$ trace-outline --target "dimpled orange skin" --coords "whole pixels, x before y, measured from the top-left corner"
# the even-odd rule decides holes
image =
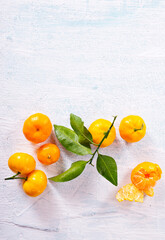
[[[158,164],[156,164],[149,162],[144,162],[142,163],[141,163],[134,168],[131,174],[131,180],[132,182],[138,189],[146,191],[145,190],[149,191],[148,190],[155,186],[157,180],[158,181],[161,177],[162,171]]]
[[[93,140],[93,142],[98,145],[103,138],[105,134],[108,130],[111,125],[111,122],[107,120],[103,119],[99,119],[95,121],[90,125],[90,126],[88,130],[92,134]],[[113,126],[108,136],[103,142],[101,145],[102,148],[111,145],[115,139],[116,135],[116,131],[114,126]]]
[[[145,135],[146,131],[146,125],[144,121],[140,116],[130,115],[124,118],[123,118],[120,124],[119,129],[120,136],[126,141],[131,143],[140,141]]]
[[[54,163],[57,162],[60,156],[60,151],[58,147],[54,144],[48,143],[49,144],[45,144],[40,147],[37,152],[37,157],[39,161],[43,164],[49,165]]]
[[[41,113],[37,113],[30,116],[30,117],[25,120],[23,127],[23,132],[26,138],[30,141],[34,143],[40,143],[44,141],[50,136],[52,129],[52,125],[50,119],[45,115]]]
[[[34,170],[36,165],[36,162],[32,156],[26,153],[16,153],[14,154],[10,157],[8,161],[8,165],[11,170],[16,173],[19,172],[22,174],[28,174]]]
[[[47,185],[47,178],[44,172],[40,170],[35,170],[33,171],[27,176],[27,180],[23,183],[23,189],[26,194],[32,197],[36,197],[42,193],[45,189]]]

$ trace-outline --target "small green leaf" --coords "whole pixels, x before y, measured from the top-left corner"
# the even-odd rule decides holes
[[[70,123],[72,128],[79,137],[79,142],[83,145],[89,148],[90,148],[90,144],[94,143],[93,142],[92,136],[90,132],[88,130],[84,125],[84,123],[81,118],[71,113],[70,116]]]
[[[70,129],[62,126],[54,125],[55,132],[58,139],[63,146],[69,151],[74,153],[78,155],[85,155],[92,154],[91,149],[84,146],[79,143],[79,141],[78,137],[76,133]]]
[[[111,157],[104,155],[98,154],[97,163],[96,168],[97,166],[97,169],[100,174],[114,185],[116,186],[118,185],[117,180],[117,166],[115,160]]]
[[[87,161],[78,161],[73,163],[72,163],[71,167],[66,171],[54,177],[48,178],[51,180],[57,182],[66,182],[71,180],[79,176],[83,171],[84,170],[87,163]]]

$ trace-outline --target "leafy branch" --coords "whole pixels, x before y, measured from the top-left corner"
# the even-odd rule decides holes
[[[81,118],[73,114],[70,114],[70,123],[73,130],[70,129],[62,126],[54,125],[55,132],[58,139],[63,146],[69,151],[74,153],[78,155],[85,155],[90,154],[93,156],[87,161],[79,161],[72,163],[71,167],[69,169],[62,173],[56,176],[49,178],[51,180],[57,182],[66,182],[71,180],[79,176],[84,170],[87,163],[93,166],[92,162],[96,153],[98,154],[96,166],[97,170],[100,174],[114,185],[117,186],[117,166],[115,160],[111,157],[104,155],[99,154],[99,149],[104,140],[107,138],[112,128],[117,117],[118,116],[115,116],[112,123],[109,128],[107,132],[105,132],[104,136],[100,142],[97,146],[96,150],[92,153],[91,149],[90,144],[96,145],[93,141],[91,133],[88,130],[84,125],[84,123]]]

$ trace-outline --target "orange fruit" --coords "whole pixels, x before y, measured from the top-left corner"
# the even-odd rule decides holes
[[[123,118],[120,124],[119,129],[120,136],[126,141],[131,143],[133,142],[137,142],[141,140],[145,135],[146,131],[146,125],[144,121],[140,116],[130,115],[124,118]]]
[[[99,119],[95,121],[90,125],[89,129],[88,129],[91,134],[93,138],[93,142],[96,144],[99,144],[103,138],[105,134],[108,130],[111,125],[111,122],[107,120],[103,119]],[[101,147],[106,147],[113,143],[113,142],[115,139],[116,135],[116,131],[114,126],[113,126],[108,136],[103,142],[101,145]]]
[[[26,194],[32,197],[35,197],[41,194],[45,189],[47,185],[47,178],[44,172],[40,170],[36,170],[32,171],[27,177],[27,181],[26,179],[23,184],[23,189]]]
[[[37,157],[40,162],[44,164],[49,165],[53,163],[57,162],[60,156],[60,151],[58,147],[54,144],[48,143],[49,144],[45,144],[40,147],[37,152]]]
[[[153,194],[151,189],[150,188],[154,187],[156,183],[161,177],[162,171],[158,164],[157,164],[150,162],[143,162],[136,166],[132,171],[131,176],[131,180],[132,182],[138,189],[146,191],[146,194],[149,195],[149,194],[151,195]]]
[[[118,191],[118,192],[116,196],[116,199],[120,202],[126,200],[132,201],[135,200],[135,202],[143,202],[144,193],[137,188],[136,188],[134,184],[128,184],[124,186]]]
[[[26,153],[22,153],[18,152],[20,153],[16,153],[11,156],[10,157],[8,161],[8,165],[11,170],[16,173],[20,172],[22,174],[27,174],[31,172],[35,169],[36,163],[33,157],[30,155]]]
[[[34,143],[40,143],[44,141],[50,136],[52,129],[52,125],[50,119],[45,115],[41,113],[37,113],[30,116],[30,117],[25,120],[23,127],[23,132],[26,138],[30,141]]]

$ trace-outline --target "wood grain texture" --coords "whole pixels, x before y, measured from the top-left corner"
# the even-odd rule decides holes
[[[126,202],[118,203],[114,198],[119,188],[130,181],[130,174],[133,167],[144,161],[151,161],[159,163],[164,173],[165,165],[164,157],[165,153],[165,89],[164,85],[165,67],[165,5],[164,1],[140,0],[133,1],[129,0],[88,0],[76,1],[68,0],[54,1],[17,0],[13,1],[1,0],[0,17],[1,15],[0,32],[1,36],[0,41],[1,48],[0,63],[1,94],[0,109],[0,134],[1,138],[0,153],[1,157],[0,212],[0,239],[5,240],[53,239],[62,240],[66,239],[73,240],[111,240],[139,240],[165,239],[165,177],[156,185],[154,198],[146,197],[143,204]],[[66,183],[55,183],[49,182],[46,191],[40,196],[36,198],[30,198],[23,193],[21,181],[4,182],[4,178],[12,174],[7,165],[8,158],[13,153],[19,151],[26,152],[33,155],[36,160],[36,150],[39,145],[33,145],[24,138],[22,131],[23,122],[30,115],[37,112],[47,113],[53,123],[69,126],[69,116],[71,112],[81,116],[87,126],[98,117],[112,120],[112,115],[118,115],[115,126],[117,130],[117,138],[112,146],[101,150],[102,154],[110,155],[117,160],[119,176],[119,186],[115,187],[99,175],[95,168],[88,166],[82,175],[76,180]],[[144,139],[138,143],[132,144],[127,144],[119,137],[118,128],[121,119],[130,114],[136,114],[143,117],[147,126],[147,133]],[[87,160],[87,156],[80,158],[64,150],[57,140],[55,140],[61,150],[61,157],[59,161],[51,166],[44,167],[37,160],[37,168],[45,171],[49,177],[61,172],[69,166],[74,160]],[[53,133],[48,142],[54,139]]]

